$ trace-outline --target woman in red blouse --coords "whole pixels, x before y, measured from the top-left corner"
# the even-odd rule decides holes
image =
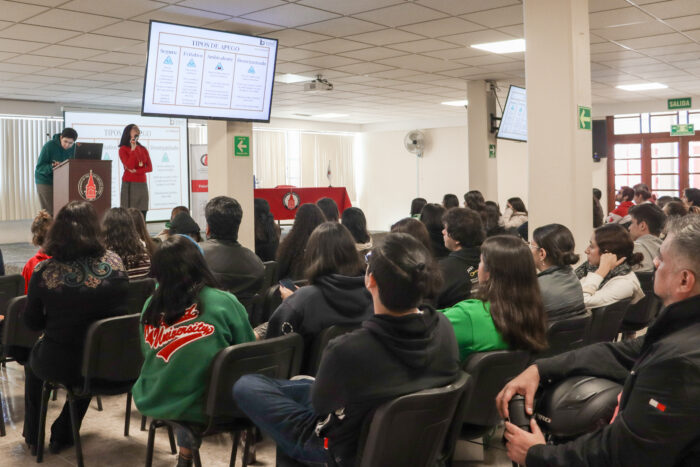
[[[138,127],[134,124],[130,124],[125,127],[120,141],[119,156],[125,170],[122,178],[121,197],[121,207],[126,208],[132,207],[142,211],[145,220],[149,204],[149,198],[146,173],[152,172],[152,166],[148,150],[138,142],[140,131]]]

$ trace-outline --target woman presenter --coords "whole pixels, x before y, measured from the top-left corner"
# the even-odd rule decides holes
[[[130,124],[125,127],[120,141],[119,156],[125,170],[122,178],[121,195],[121,207],[126,208],[132,207],[141,211],[145,220],[148,209],[149,203],[149,197],[146,173],[152,172],[152,166],[148,150],[138,142],[140,131],[138,127],[134,124]]]

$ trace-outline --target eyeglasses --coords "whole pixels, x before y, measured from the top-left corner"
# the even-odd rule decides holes
[[[531,249],[538,250],[542,248],[540,247],[535,244],[531,242],[527,242],[528,245]]]

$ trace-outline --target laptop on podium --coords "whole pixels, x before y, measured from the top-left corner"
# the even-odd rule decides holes
[[[102,143],[87,143],[77,142],[75,150],[75,159],[94,160],[101,160],[103,145]]]

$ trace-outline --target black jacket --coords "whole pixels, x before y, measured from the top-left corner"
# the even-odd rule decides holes
[[[205,259],[220,284],[222,289],[234,294],[244,306],[248,307],[253,297],[259,290],[264,279],[264,265],[256,254],[236,241],[209,239],[200,244],[203,250]]]
[[[551,466],[695,466],[700,465],[700,296],[696,296],[666,307],[644,336],[630,341],[597,344],[536,362],[543,382],[554,381],[571,375],[589,375],[611,379],[624,384],[618,416],[613,423],[593,433],[582,436],[571,442],[555,446],[535,445],[527,452],[526,467]]]
[[[432,230],[428,229],[429,234],[434,257],[438,259],[446,257],[451,252],[444,246],[444,239],[442,233],[442,229],[434,229]]]
[[[450,252],[448,256],[439,260],[439,264],[444,283],[437,299],[437,308],[442,309],[450,307],[470,297],[472,285],[478,284],[478,267],[480,260],[480,249],[477,245]]]
[[[385,315],[374,315],[364,323],[361,329],[332,340],[326,349],[318,374],[312,388],[312,402],[314,410],[322,419],[317,427],[317,432],[328,439],[329,457],[338,466],[354,466],[358,440],[363,423],[368,415],[381,404],[396,397],[428,388],[444,386],[454,381],[460,371],[456,338],[451,325],[445,316],[426,306],[421,312],[397,317]]]

